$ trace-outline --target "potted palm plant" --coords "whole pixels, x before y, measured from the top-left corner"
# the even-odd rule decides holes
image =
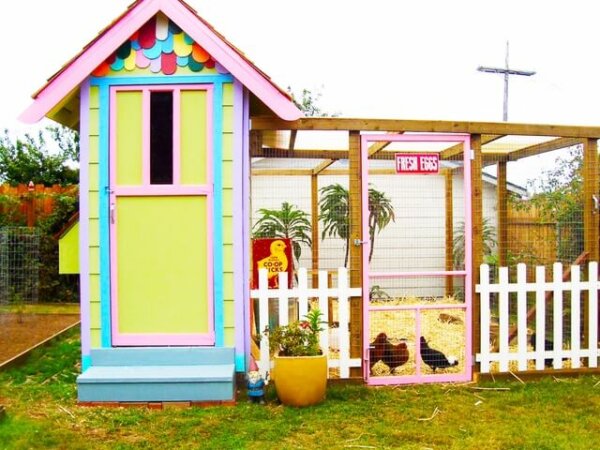
[[[288,325],[268,328],[263,333],[268,336],[270,351],[274,358],[274,365],[272,377],[278,397],[282,404],[301,407],[321,403],[325,398],[328,370],[326,357],[319,346],[319,333],[323,330],[321,318],[322,314],[319,309],[315,307],[305,316],[305,320],[292,322]]]

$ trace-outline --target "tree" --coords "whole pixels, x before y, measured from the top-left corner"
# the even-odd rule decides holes
[[[340,115],[338,112],[330,114],[322,110],[317,104],[322,95],[320,92],[313,93],[312,91],[306,88],[302,89],[301,95],[297,96],[292,90],[292,88],[288,86],[287,91],[295,105],[303,112],[306,117],[336,117]]]
[[[287,202],[283,202],[280,210],[262,208],[258,211],[261,216],[257,222],[253,225],[253,238],[287,238],[291,239],[295,259],[299,262],[301,255],[301,243],[311,247],[312,241],[310,237],[311,229],[311,224],[308,218],[308,214]]]
[[[7,129],[0,138],[0,183],[18,184],[22,183],[26,184],[32,181],[36,184],[43,184],[49,186],[56,184],[66,185],[78,183],[78,170],[73,167],[79,158],[79,138],[77,133],[64,127],[47,127],[46,132],[40,131],[37,136],[26,135],[22,138],[17,138],[14,142]],[[49,134],[57,148],[54,150],[50,149],[46,139],[46,134]]]
[[[543,172],[543,178],[534,186],[538,192],[527,202],[519,202],[514,205],[519,208],[526,208],[531,205],[537,207],[541,215],[540,220],[556,223],[558,244],[557,255],[559,260],[565,263],[571,263],[584,251],[583,206],[583,150],[581,146],[569,147],[567,155],[557,157],[553,168]],[[528,185],[533,186],[534,184],[531,180]]]
[[[350,203],[348,190],[339,184],[334,184],[320,188],[321,198],[319,202],[320,210],[320,219],[323,223],[322,240],[326,237],[336,236],[345,240],[345,251],[344,266],[347,267],[349,255],[349,230],[350,224],[349,220]],[[390,199],[382,192],[370,187],[368,191],[369,205],[369,216],[368,220],[370,244],[369,262],[371,261],[374,249],[375,236],[391,222],[395,220],[395,216],[393,206]]]

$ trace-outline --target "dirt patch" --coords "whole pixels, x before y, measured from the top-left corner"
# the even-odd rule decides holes
[[[8,360],[35,345],[41,342],[67,327],[76,323],[79,319],[79,315],[73,314],[22,314],[22,322],[19,322],[19,315],[11,313],[0,313],[0,364]]]

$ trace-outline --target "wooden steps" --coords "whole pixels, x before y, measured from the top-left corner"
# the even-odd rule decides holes
[[[233,401],[235,390],[234,350],[230,348],[188,347],[171,347],[167,348],[118,348],[91,350],[91,366],[77,378],[79,402],[210,402]]]

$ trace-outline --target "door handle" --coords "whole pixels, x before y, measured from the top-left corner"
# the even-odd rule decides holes
[[[115,223],[115,205],[113,202],[110,206],[110,223],[113,224]]]

